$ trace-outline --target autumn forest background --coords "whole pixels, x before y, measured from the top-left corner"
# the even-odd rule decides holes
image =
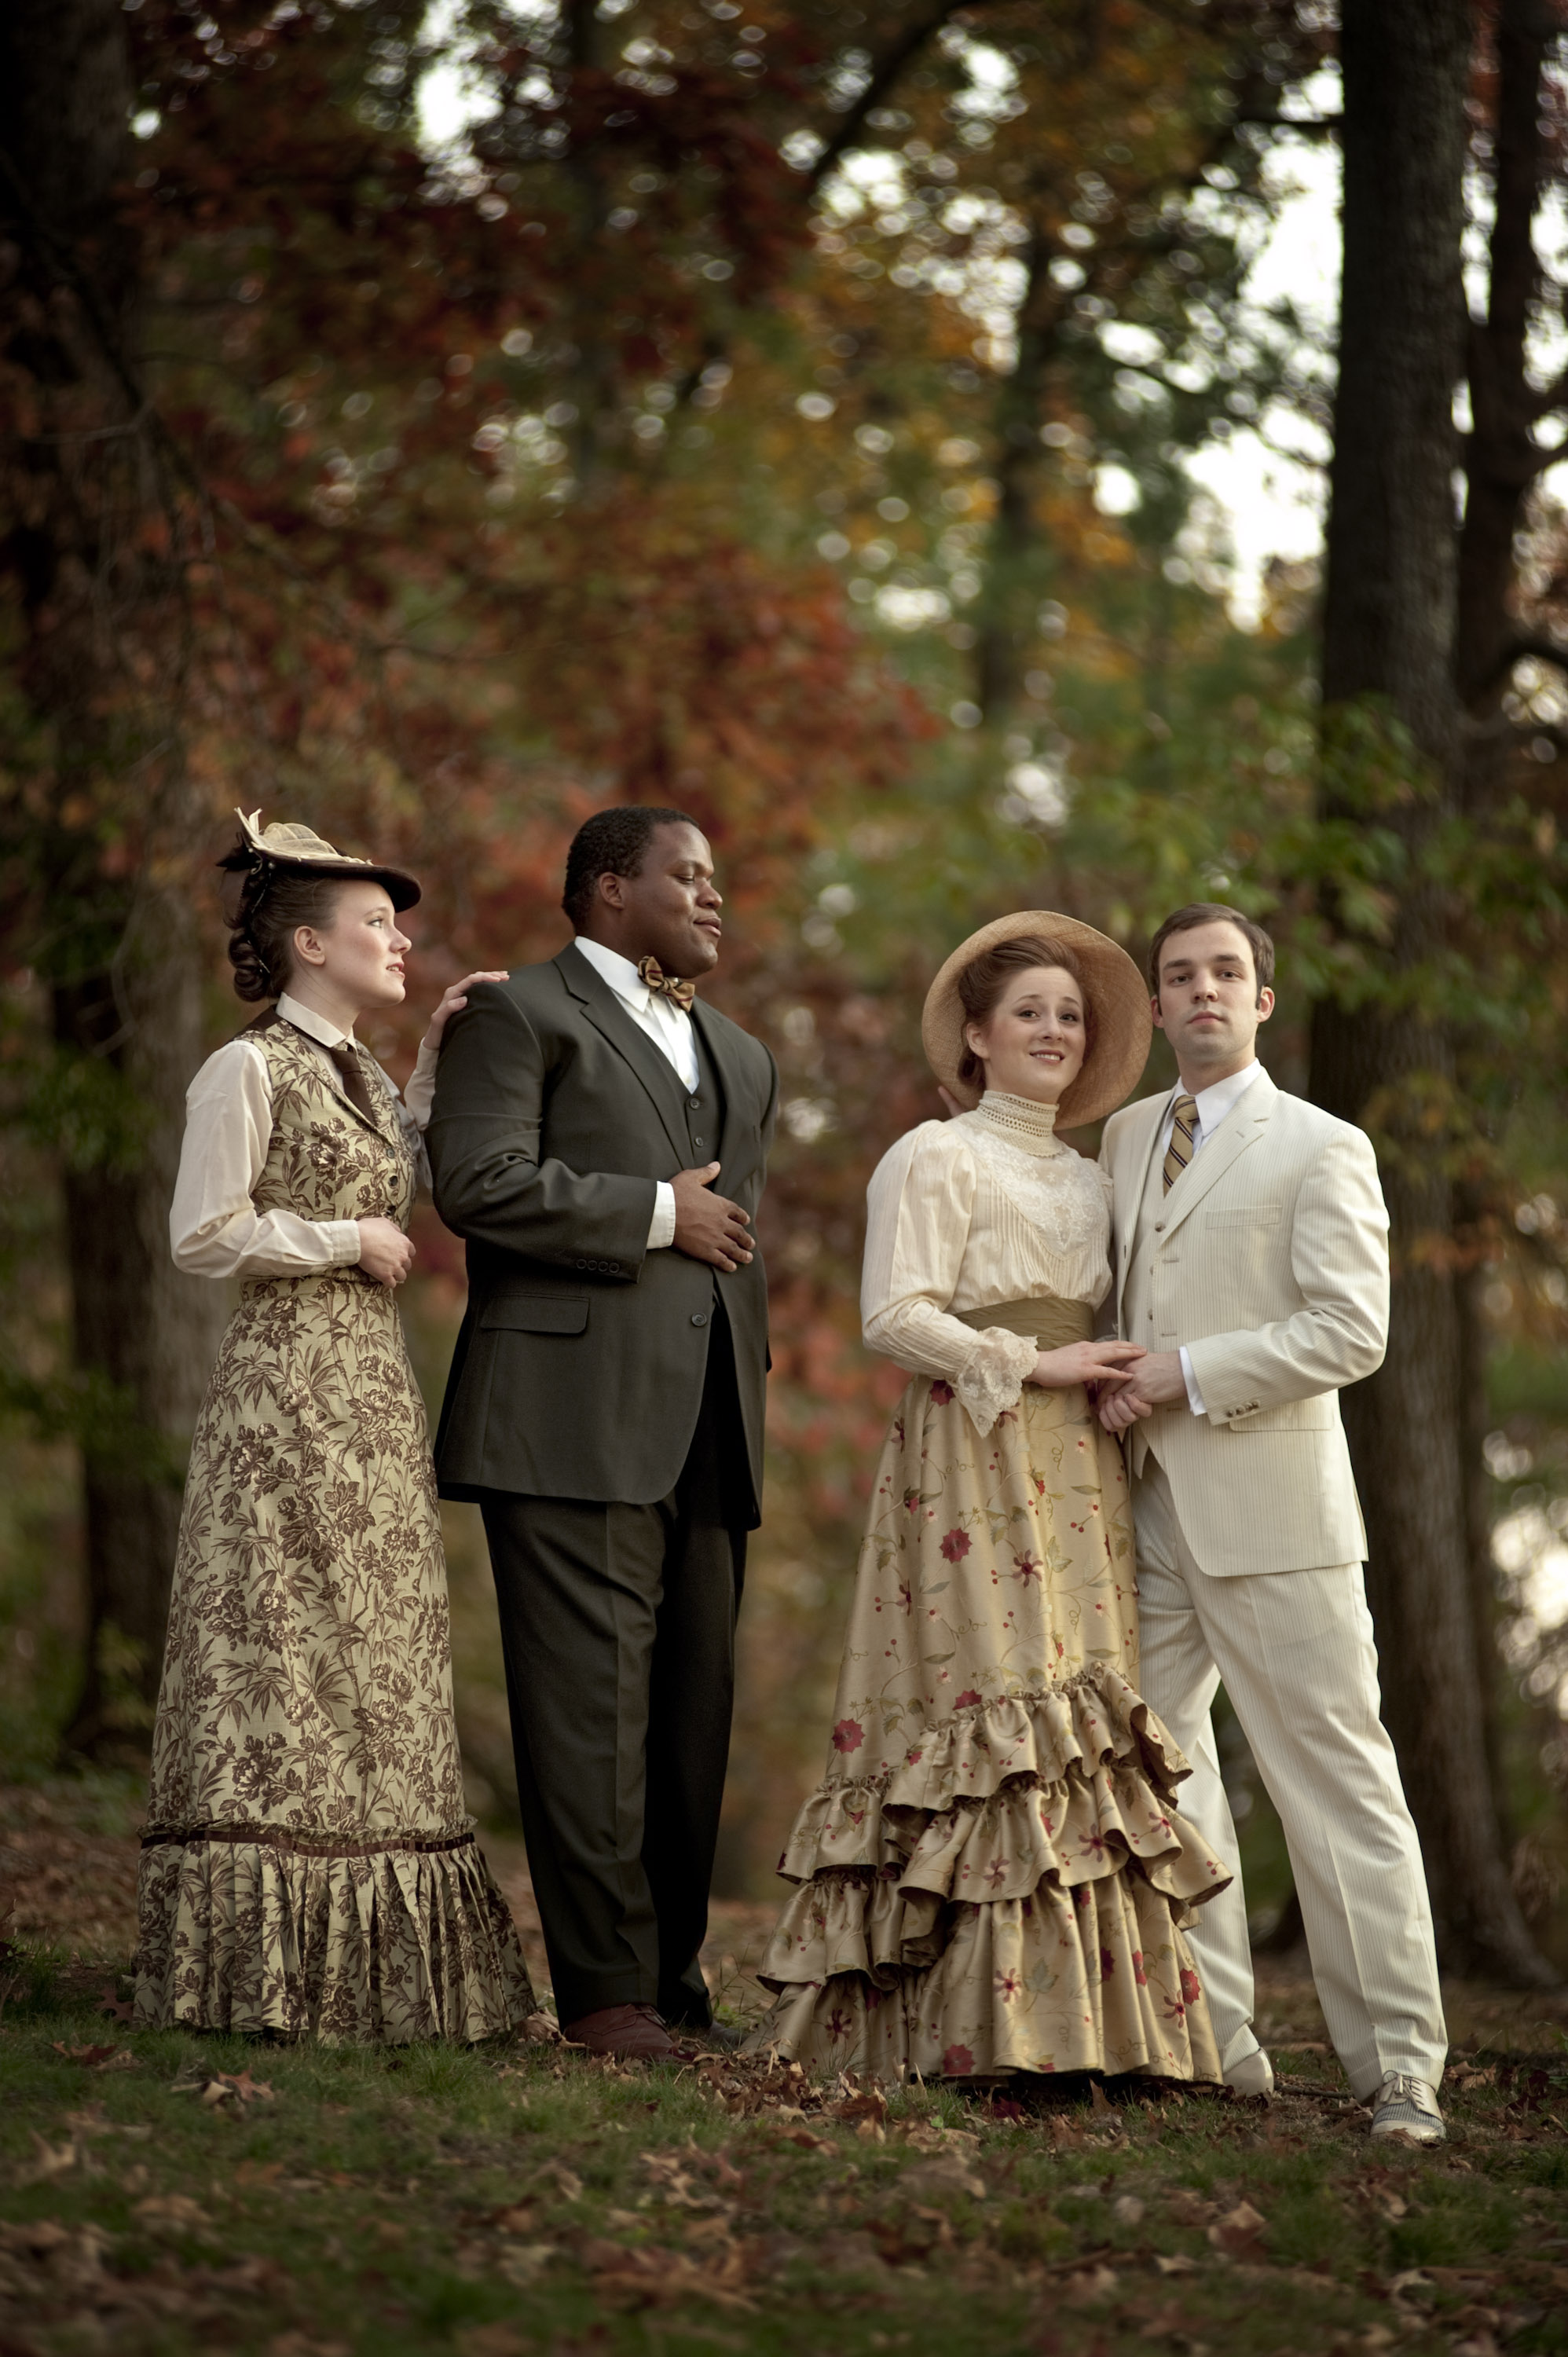
[[[1372,1131],[1394,1214],[1395,1318],[1388,1366],[1348,1396],[1387,1696],[1452,1967],[1526,1986],[1568,1971],[1568,518],[1551,469],[1568,428],[1563,0],[11,0],[0,59],[0,1775],[135,1777],[149,1727],[187,1437],[227,1302],[168,1265],[166,1221],[188,1078],[242,1017],[227,985],[213,875],[238,803],[414,867],[424,879],[407,1022],[371,1042],[400,1073],[442,985],[468,967],[553,953],[564,845],[585,813],[623,799],[682,805],[713,837],[730,916],[716,1000],[772,1047],[786,1087],[762,1232],[775,1305],[770,1491],[744,1609],[745,1677],[720,1877],[728,1896],[765,1896],[786,1823],[814,1776],[869,1469],[900,1377],[861,1349],[854,1307],[865,1178],[892,1137],[935,1109],[918,1031],[929,974],[972,925],[1020,904],[1068,909],[1141,952],[1161,914],[1189,897],[1231,899],[1275,931],[1282,1005],[1262,1044],[1275,1077]],[[1202,458],[1242,433],[1325,461],[1323,560],[1273,565],[1247,609]],[[461,1734],[481,1817],[513,1808],[504,1695],[477,1512],[448,1509]],[[1344,295],[1337,337],[1248,281],[1302,156],[1344,152]],[[462,1300],[462,1253],[426,1210],[406,1310],[422,1381],[436,1404]],[[1226,1736],[1260,1939],[1297,1931],[1277,1825],[1236,1729]],[[433,75],[458,128],[430,131]]]

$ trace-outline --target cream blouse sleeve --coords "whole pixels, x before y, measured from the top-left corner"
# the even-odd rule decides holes
[[[288,1211],[259,1211],[251,1197],[264,1167],[272,1133],[271,1085],[265,1058],[255,1042],[241,1039],[218,1050],[199,1071],[187,1094],[187,1123],[170,1218],[171,1248],[176,1265],[187,1273],[209,1277],[295,1275],[335,1265],[359,1263],[360,1230],[353,1220],[316,1222]]]
[[[1036,1341],[1000,1327],[979,1332],[949,1313],[967,1244],[978,1177],[973,1153],[943,1125],[930,1122],[898,1140],[878,1166],[868,1189],[868,1224],[862,1287],[863,1329],[866,1343],[912,1371],[947,1378],[981,1434],[988,1433],[1001,1412],[1016,1405],[1037,1352]]]

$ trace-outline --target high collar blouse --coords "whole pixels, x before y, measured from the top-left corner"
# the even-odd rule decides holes
[[[871,1179],[862,1289],[863,1329],[867,1344],[912,1372],[948,1379],[981,1433],[1017,1402],[1036,1354],[1036,1342],[1000,1326],[977,1331],[953,1313],[1040,1297],[1097,1308],[1110,1289],[1111,1184],[1105,1173],[1054,1136],[1055,1108],[987,1091],[977,1109],[950,1120],[927,1122],[906,1135],[886,1155]]]

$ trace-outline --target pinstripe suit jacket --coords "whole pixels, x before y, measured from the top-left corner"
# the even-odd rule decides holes
[[[1195,1417],[1184,1403],[1163,1407],[1135,1430],[1164,1465],[1183,1530],[1201,1566],[1213,1576],[1304,1569],[1362,1560],[1365,1534],[1338,1407],[1337,1390],[1375,1372],[1386,1351],[1389,1307],[1388,1222],[1371,1144],[1362,1131],[1279,1089],[1262,1072],[1166,1196],[1155,1158],[1167,1097],[1150,1098],[1118,1112],[1105,1126],[1101,1159],[1113,1179],[1113,1293],[1117,1334],[1166,1351],[1186,1344],[1208,1413]]]

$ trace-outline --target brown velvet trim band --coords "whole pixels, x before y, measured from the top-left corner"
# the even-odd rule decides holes
[[[472,1832],[448,1837],[418,1835],[395,1836],[378,1841],[346,1841],[328,1834],[317,1834],[280,1826],[232,1824],[197,1827],[187,1830],[159,1832],[143,1836],[141,1846],[144,1850],[168,1846],[198,1846],[206,1844],[257,1846],[309,1857],[331,1858],[362,1858],[400,1852],[423,1854],[449,1853],[472,1845],[475,1837]]]

